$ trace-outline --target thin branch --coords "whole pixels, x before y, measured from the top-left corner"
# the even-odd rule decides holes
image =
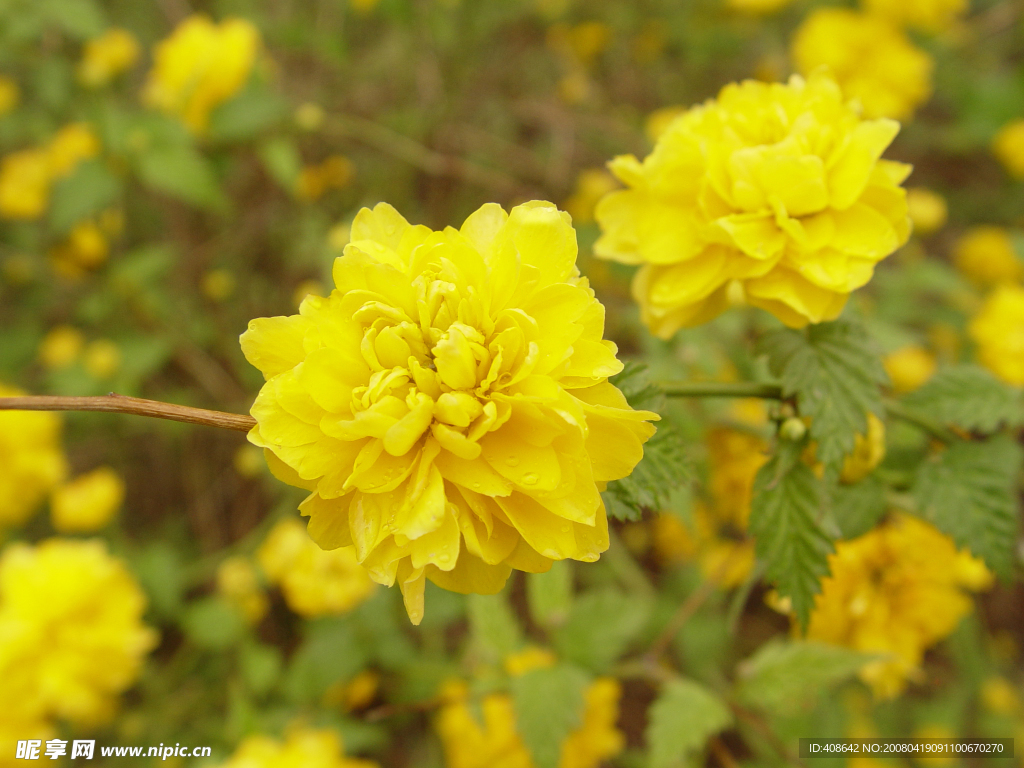
[[[45,411],[80,411],[121,413],[215,427],[246,432],[257,424],[251,416],[202,409],[149,400],[110,393],[106,396],[86,397],[39,396],[0,397],[0,410]]]

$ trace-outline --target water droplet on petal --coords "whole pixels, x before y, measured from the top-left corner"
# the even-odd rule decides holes
[[[524,485],[534,485],[539,481],[539,476],[535,473],[528,473],[522,477]]]
[[[561,525],[561,530],[564,534],[565,533],[569,532],[571,529],[570,525],[566,524]]]
[[[505,459],[505,462],[508,466],[513,467],[518,466],[520,462],[519,458],[515,456],[510,456]]]
[[[448,554],[443,554],[437,559],[442,563],[446,563],[450,562],[451,558]]]

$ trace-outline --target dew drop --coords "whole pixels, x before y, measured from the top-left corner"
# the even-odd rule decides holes
[[[443,554],[437,559],[442,563],[446,563],[450,562],[451,558],[448,554]]]
[[[522,477],[523,483],[527,485],[534,485],[538,482],[539,476],[535,473],[528,473]]]
[[[479,482],[474,482],[470,485],[475,489],[478,489],[482,487],[482,484]]]
[[[513,467],[518,466],[520,462],[519,458],[515,456],[510,456],[505,459],[505,462],[508,466]]]
[[[565,533],[569,532],[571,529],[570,525],[566,524],[561,525],[561,530],[564,534]]]

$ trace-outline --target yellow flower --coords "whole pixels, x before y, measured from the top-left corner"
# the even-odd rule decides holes
[[[977,353],[978,360],[999,378],[1012,385],[1024,386],[1024,288],[1016,285],[1002,285],[994,290],[986,300],[980,311],[969,324],[969,333],[978,346]]]
[[[73,364],[79,357],[84,345],[84,336],[79,330],[71,326],[63,325],[51,329],[45,336],[40,344],[38,352],[39,359],[46,368],[51,369],[65,368]]]
[[[570,215],[576,225],[590,222],[594,220],[594,209],[598,201],[606,194],[614,190],[619,186],[615,178],[603,169],[588,169],[580,172],[577,178],[575,189],[572,196],[565,202],[564,208]]]
[[[614,343],[603,341],[604,309],[576,268],[577,241],[568,217],[549,203],[532,202],[506,213],[498,205],[485,205],[457,229],[438,232],[409,224],[387,204],[360,211],[352,226],[352,240],[334,266],[335,291],[328,297],[307,296],[297,316],[253,320],[241,340],[244,355],[268,378],[251,411],[259,424],[249,433],[252,443],[266,448],[271,469],[280,479],[313,492],[299,508],[310,517],[309,534],[326,550],[353,544],[359,560],[379,584],[400,584],[411,620],[422,619],[425,578],[451,591],[493,593],[501,589],[512,568],[532,572],[546,571],[553,559],[596,560],[608,546],[607,519],[597,485],[629,474],[641,457],[656,414],[633,410],[607,377],[621,371]]]
[[[380,676],[372,670],[363,670],[354,676],[350,681],[332,684],[324,696],[324,704],[340,706],[344,712],[352,712],[365,708],[373,701],[377,694],[380,683]]]
[[[867,434],[855,434],[855,444],[852,452],[845,457],[840,476],[841,482],[851,484],[860,481],[878,466],[884,458],[886,450],[884,423],[872,413],[867,413]]]
[[[67,471],[67,463],[60,443],[61,421],[54,413],[22,411],[0,411],[0,466],[4,467],[0,475],[0,528],[20,525],[26,521],[50,491],[64,479]],[[0,384],[0,397],[22,396],[21,391]]]
[[[88,344],[83,353],[83,365],[87,373],[95,379],[104,380],[112,378],[118,371],[121,365],[121,351],[115,342],[105,339],[99,339]]]
[[[986,710],[993,713],[1004,715],[1011,715],[1017,713],[1021,708],[1021,699],[1017,688],[1004,677],[998,676],[993,676],[986,679],[981,686],[980,695],[981,701]]]
[[[50,256],[54,267],[61,275],[72,279],[78,277],[87,270],[94,270],[103,264],[108,257],[110,248],[108,240],[97,224],[91,221],[85,221],[76,225],[62,242],[52,249]]]
[[[1010,175],[1016,178],[1024,178],[1024,118],[1019,118],[1002,127],[993,140],[992,147],[993,152],[1004,166]]]
[[[287,729],[284,742],[264,735],[253,735],[244,739],[230,758],[218,768],[377,768],[377,763],[367,760],[345,757],[341,737],[333,729],[315,729],[294,725]]]
[[[981,286],[990,286],[1002,283],[1017,283],[1024,275],[1024,264],[1018,256],[1008,232],[1002,227],[983,225],[970,228],[957,242],[954,253],[954,261],[956,268],[973,282]]]
[[[958,19],[966,13],[969,5],[968,0],[864,0],[864,7],[867,12],[886,18],[895,25],[913,27],[932,33],[940,32],[950,29]]]
[[[608,46],[611,40],[612,30],[605,24],[594,20],[574,25],[556,23],[549,28],[547,35],[547,46],[573,63],[588,68],[594,65],[597,58]]]
[[[109,721],[116,708],[118,696],[135,682],[146,654],[156,644],[157,634],[141,622],[146,598],[123,563],[109,555],[102,540],[76,541],[53,538],[33,547],[19,542],[8,546],[0,557],[0,701],[17,697],[22,713],[43,719],[60,718],[82,726],[95,726]]]
[[[659,562],[665,565],[688,561],[696,555],[698,546],[693,534],[678,516],[671,512],[661,512],[654,518],[652,531],[654,552]]]
[[[687,112],[684,107],[676,106],[671,106],[656,110],[648,115],[645,124],[645,133],[652,144],[657,142],[667,129],[672,122]]]
[[[101,35],[86,42],[81,60],[78,65],[77,74],[79,81],[89,87],[98,87],[106,84],[118,75],[134,66],[140,55],[140,48],[137,40],[127,29],[111,28]]]
[[[517,730],[514,705],[510,695],[499,693],[486,694],[479,703],[483,721],[477,719],[468,704],[469,694],[464,682],[448,683],[441,695],[446,701],[435,724],[443,745],[447,768],[534,768],[534,763]],[[595,768],[621,752],[625,744],[624,734],[616,728],[621,687],[615,679],[602,677],[594,680],[585,692],[585,707],[581,725],[567,736],[562,744],[558,768]]]
[[[221,302],[229,298],[234,294],[236,286],[235,275],[228,269],[215,269],[207,271],[202,277],[201,288],[204,295],[213,302]]]
[[[221,562],[217,568],[216,579],[217,592],[228,602],[234,605],[250,624],[258,623],[266,613],[268,608],[268,601],[260,586],[256,570],[251,560],[243,556],[230,556]]]
[[[922,235],[928,234],[938,230],[946,223],[948,211],[945,199],[940,195],[931,190],[921,187],[916,187],[907,190],[907,200],[909,215],[913,224],[915,232]]]
[[[915,345],[909,345],[896,350],[883,357],[883,364],[892,384],[893,390],[898,393],[905,393],[917,389],[930,379],[936,369],[936,360],[934,355],[923,348]]]
[[[728,307],[731,285],[752,305],[767,309],[793,328],[838,317],[850,292],[870,281],[875,264],[905,242],[910,232],[904,191],[899,185],[909,172],[909,166],[878,159],[900,128],[891,120],[862,121],[853,105],[845,103],[837,85],[821,72],[806,81],[796,75],[785,85],[750,81],[725,87],[717,99],[693,108],[671,123],[643,164],[632,156],[617,157],[609,167],[630,189],[610,193],[597,206],[596,217],[604,232],[594,247],[597,256],[642,266],[632,285],[646,324],[656,335],[667,339],[680,328],[704,323]]]
[[[0,768],[15,768],[26,765],[25,759],[16,758],[18,741],[36,740],[43,742],[56,736],[56,732],[52,724],[45,720],[37,717],[28,716],[22,711],[21,702],[13,699],[3,700],[4,692],[0,691]],[[45,746],[40,749],[40,754],[44,754]]]
[[[901,120],[909,119],[916,107],[928,99],[932,92],[931,77],[934,62],[927,53],[915,47],[901,30],[881,18],[842,8],[818,8],[810,14],[794,34],[791,51],[796,69],[806,74],[824,67],[831,71],[847,96],[861,101],[866,118],[886,117]]]
[[[314,102],[304,102],[295,111],[294,116],[295,124],[303,130],[312,132],[320,129],[325,121],[326,115],[324,109],[318,104]]]
[[[513,677],[517,677],[535,669],[548,668],[554,665],[557,660],[555,656],[550,650],[534,646],[528,646],[521,651],[510,654],[504,659],[504,666],[507,673]]]
[[[918,518],[900,516],[854,540],[837,542],[835,554],[829,557],[831,576],[823,580],[808,630],[808,638],[885,656],[862,667],[860,675],[880,699],[898,696],[908,680],[919,679],[922,656],[929,647],[952,632],[962,617],[972,610],[969,592],[988,588],[993,580],[983,565],[965,550],[958,552],[952,540]]]
[[[257,554],[259,564],[271,583],[279,584],[286,602],[293,611],[305,616],[344,613],[354,608],[368,598],[375,586],[357,560],[353,547],[342,547],[328,551],[320,548],[309,536],[301,522],[294,519],[286,519],[276,524],[267,536]]]
[[[124,482],[118,474],[108,467],[101,467],[55,489],[51,497],[51,517],[54,529],[61,533],[76,533],[96,531],[106,526],[123,503],[125,492]]]
[[[724,523],[731,525],[738,531],[745,531],[749,514],[754,479],[759,469],[768,460],[768,446],[764,440],[756,435],[729,428],[714,428],[708,431],[707,441],[709,461],[711,466],[709,487],[717,517]]]
[[[0,116],[6,115],[14,109],[18,104],[20,100],[20,90],[16,82],[11,78],[6,76],[0,75]]]
[[[357,13],[364,14],[370,13],[378,4],[380,0],[349,0],[349,4]]]
[[[780,10],[791,2],[791,0],[726,0],[727,7],[744,13],[761,15],[774,13]]]
[[[30,220],[39,218],[46,209],[49,201],[51,174],[49,156],[45,149],[32,149],[22,150],[6,155],[0,163],[0,216],[7,219]]]
[[[100,150],[99,140],[90,126],[86,123],[74,123],[65,126],[58,131],[48,144],[46,149],[50,166],[50,171],[54,179],[70,175],[82,161],[93,158],[99,154]]]
[[[316,201],[328,190],[334,188],[342,188],[349,183],[354,173],[354,166],[348,158],[338,155],[334,155],[317,165],[304,166],[301,170],[295,184],[295,196],[300,200],[308,202]]]
[[[145,87],[143,97],[147,104],[164,112],[180,117],[189,128],[199,134],[206,129],[211,111],[217,106],[233,97],[247,82],[260,46],[260,33],[249,21],[238,18],[227,19],[217,25],[204,15],[192,15],[180,23],[170,37],[158,44],[154,51],[154,64]]]

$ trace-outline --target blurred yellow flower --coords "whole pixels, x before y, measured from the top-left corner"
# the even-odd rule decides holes
[[[271,583],[278,584],[289,607],[297,613],[306,616],[346,613],[370,597],[375,585],[358,561],[353,547],[346,546],[328,550],[321,549],[310,537],[302,523],[295,519],[285,519],[276,524],[267,536],[257,553],[258,562]]]
[[[937,363],[934,355],[923,348],[915,345],[909,345],[896,350],[886,355],[883,359],[883,364],[892,384],[893,390],[897,393],[906,393],[917,389],[930,379],[935,372]]]
[[[954,251],[954,263],[957,269],[977,285],[985,287],[1005,283],[1018,283],[1024,275],[1024,263],[1017,254],[1012,239],[1005,228],[988,225],[981,225],[970,228],[958,241]]]
[[[238,555],[225,558],[218,566],[216,573],[216,585],[218,594],[231,604],[235,606],[250,625],[258,623],[266,613],[268,608],[268,601],[260,585],[255,566],[249,558]]]
[[[292,295],[292,301],[296,308],[299,308],[307,296],[312,295],[322,295],[324,292],[323,284],[319,281],[315,280],[306,280],[299,284],[295,289]]]
[[[922,235],[928,234],[938,230],[946,223],[948,211],[945,199],[940,195],[929,189],[921,187],[907,189],[907,202],[909,215],[914,227],[915,233]]]
[[[921,679],[920,664],[925,650],[950,633],[973,606],[968,592],[988,589],[993,579],[981,561],[974,558],[965,550],[959,552],[950,539],[920,519],[901,515],[856,539],[837,542],[835,554],[829,557],[831,576],[823,580],[807,633],[808,638],[885,656],[864,666],[859,674],[880,699],[898,696],[908,680]]]
[[[884,458],[886,450],[885,433],[885,424],[872,413],[867,413],[867,434],[855,434],[855,444],[852,452],[845,457],[840,476],[841,482],[850,484],[858,482],[872,472],[881,462]]]
[[[652,144],[657,142],[673,121],[687,112],[686,108],[678,106],[670,106],[656,110],[648,115],[645,124],[645,133]]]
[[[259,448],[247,444],[240,447],[235,453],[232,464],[235,469],[241,477],[252,478],[256,477],[266,470],[266,465],[262,452]]]
[[[791,0],[726,0],[726,4],[731,9],[745,13],[758,15],[775,13],[793,1]]]
[[[564,208],[570,215],[575,225],[588,223],[594,220],[594,209],[598,201],[606,194],[618,188],[619,184],[613,176],[604,169],[587,169],[580,172],[577,178],[575,189],[572,196],[565,203]]]
[[[0,475],[0,528],[18,526],[25,522],[43,500],[66,476],[67,464],[60,441],[61,421],[55,413],[23,411],[0,411],[0,466],[4,467]],[[0,385],[0,398],[24,395],[20,390]]]
[[[95,379],[104,380],[112,378],[118,371],[121,365],[121,351],[117,344],[110,340],[104,339],[98,339],[87,345],[83,354],[83,365],[87,373]]]
[[[669,338],[680,328],[706,322],[728,307],[731,284],[740,287],[747,303],[764,308],[792,327],[836,318],[852,291],[870,281],[875,264],[905,242],[910,232],[904,191],[899,185],[909,172],[909,166],[878,159],[900,129],[892,120],[862,120],[853,106],[845,102],[836,83],[820,72],[806,81],[796,75],[785,85],[750,81],[725,87],[717,99],[693,108],[671,123],[643,164],[632,156],[617,157],[610,165],[612,172],[630,188],[607,195],[597,206],[596,217],[604,232],[594,247],[597,256],[643,266],[633,280],[633,294],[640,304],[644,322],[658,337]]]
[[[110,28],[101,35],[86,42],[77,71],[78,81],[89,87],[97,87],[105,85],[118,75],[133,67],[138,60],[141,52],[138,41],[130,31],[120,28]]]
[[[201,281],[201,290],[208,299],[215,302],[221,302],[231,297],[235,293],[236,283],[234,274],[228,269],[219,268],[207,271],[203,275]]]
[[[968,328],[970,335],[977,345],[977,356],[980,363],[1004,381],[1015,386],[1024,386],[1024,288],[1017,285],[1003,285],[998,287],[988,296],[979,312],[971,321]]]
[[[337,698],[330,696],[332,692],[328,691],[327,699],[340,705],[343,711],[352,712],[365,708],[373,701],[377,694],[380,683],[380,676],[372,670],[364,670],[356,674],[353,678],[338,689]]]
[[[931,97],[933,61],[927,53],[915,47],[901,30],[881,18],[842,8],[828,7],[812,11],[795,33],[792,44],[792,55],[796,69],[806,74],[826,67],[839,83],[847,97],[859,100],[867,118],[885,117],[901,120],[909,119],[916,107]]]
[[[70,175],[82,161],[93,158],[99,154],[100,150],[99,140],[92,128],[86,123],[74,123],[62,127],[51,140],[47,146],[47,150],[51,172],[54,178]]]
[[[1017,178],[1024,178],[1024,118],[1019,118],[1002,127],[993,140],[992,149],[995,155],[1004,166],[1009,174]]]
[[[445,686],[441,697],[446,700],[434,724],[443,745],[446,768],[534,768],[534,763],[517,730],[514,705],[510,696],[502,693],[486,694],[480,702],[481,722],[469,707],[469,691],[463,682],[451,682]],[[581,725],[570,733],[562,743],[558,768],[596,768],[622,751],[625,745],[625,735],[616,728],[621,687],[613,678],[599,677],[592,682],[585,692],[585,707]]]
[[[709,430],[706,441],[710,466],[709,490],[717,516],[723,523],[733,526],[736,531],[745,531],[749,516],[754,478],[762,465],[768,460],[769,446],[760,436],[730,428],[717,427]]]
[[[34,547],[20,542],[7,546],[0,557],[0,701],[17,700],[23,713],[40,719],[59,718],[89,728],[108,722],[116,710],[118,696],[134,683],[146,655],[156,645],[157,634],[141,622],[146,602],[143,593],[124,564],[107,553],[106,546],[101,540],[81,541],[50,539]]]
[[[303,166],[295,183],[295,194],[298,199],[307,202],[313,202],[319,199],[328,189],[339,189],[344,187],[350,182],[354,172],[354,166],[348,158],[338,155],[329,157],[320,164]]]
[[[44,367],[51,369],[65,368],[73,364],[80,356],[84,343],[84,337],[81,331],[71,326],[63,325],[51,329],[43,339],[39,346],[38,355]]]
[[[868,12],[885,18],[894,24],[900,26],[914,27],[929,32],[935,33],[949,30],[968,10],[969,0],[863,0],[864,8]]]
[[[553,652],[547,649],[536,646],[528,646],[522,650],[508,655],[504,660],[504,666],[507,673],[513,677],[521,676],[535,669],[553,667],[557,660]]]
[[[310,132],[318,130],[322,127],[326,116],[323,108],[318,104],[314,102],[304,102],[296,108],[294,115],[295,124],[301,129]]]
[[[0,216],[7,219],[30,220],[39,218],[48,206],[51,178],[51,169],[49,157],[46,149],[23,149],[4,156],[0,164]]]
[[[88,220],[79,223],[70,231],[65,239],[51,250],[50,255],[52,265],[57,272],[66,278],[73,279],[79,277],[87,271],[97,269],[107,260],[110,250],[110,245],[106,235],[95,222]]]
[[[653,548],[655,556],[662,565],[669,565],[679,562],[685,562],[690,560],[697,554],[698,544],[692,532],[677,515],[671,512],[659,512],[653,520],[652,530]]]
[[[180,117],[189,128],[199,134],[207,128],[211,111],[235,95],[248,81],[260,47],[260,34],[252,22],[239,18],[229,18],[217,24],[204,15],[192,15],[180,23],[169,37],[157,45],[154,51],[154,65],[150,73],[142,96],[147,104],[166,113]]]
[[[349,4],[357,13],[366,14],[370,12],[378,5],[380,0],[349,0]]]
[[[1021,699],[1019,691],[1012,683],[1002,676],[990,676],[982,683],[980,694],[981,704],[990,712],[1002,715],[1013,715],[1021,710]]]
[[[20,100],[20,90],[16,82],[8,76],[0,75],[0,116],[6,115],[14,109],[18,104]]]
[[[123,502],[125,494],[124,480],[110,467],[101,467],[56,488],[51,495],[51,518],[54,529],[60,533],[71,533],[94,532],[104,527],[111,521]]]
[[[570,61],[586,68],[592,67],[599,55],[605,51],[611,41],[612,31],[610,27],[602,22],[590,21],[574,25],[559,23],[553,24],[547,31],[547,45],[553,51],[560,54]]]
[[[516,207],[510,214],[490,203],[469,217],[460,230],[435,231],[409,224],[388,204],[361,210],[352,225],[352,240],[334,266],[335,289],[329,297],[307,296],[297,316],[253,320],[240,342],[247,359],[268,378],[251,411],[257,422],[249,441],[266,448],[271,470],[282,480],[314,492],[300,505],[314,540],[327,550],[354,544],[358,559],[379,584],[400,584],[412,622],[422,619],[425,578],[451,591],[493,593],[502,588],[512,568],[532,572],[546,571],[553,559],[596,560],[608,546],[607,519],[597,484],[626,476],[641,458],[657,414],[633,410],[607,377],[622,370],[614,344],[603,340],[604,310],[575,266],[578,245],[568,216],[549,203],[533,202]]]
[[[217,768],[377,768],[377,764],[371,761],[344,756],[342,738],[332,729],[314,729],[294,724],[287,729],[284,742],[261,734],[248,736],[240,744],[232,756]]]

